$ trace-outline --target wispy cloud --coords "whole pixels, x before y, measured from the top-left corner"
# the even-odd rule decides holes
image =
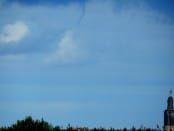
[[[0,103],[2,106],[0,107],[0,111],[11,111],[11,109],[15,109],[13,111],[19,112],[18,111],[18,107],[23,107],[24,110],[27,110],[31,112],[35,111],[40,112],[42,111],[42,113],[47,112],[47,113],[51,112],[55,112],[59,113],[64,112],[71,112],[79,110],[82,110],[86,108],[90,109],[91,108],[95,108],[95,105],[92,103],[87,103],[83,104],[85,103],[75,102],[57,102],[59,101],[55,102],[28,102],[24,101],[26,102],[7,102],[9,103],[0,102]]]
[[[29,30],[26,24],[20,21],[15,22],[17,23],[11,24],[7,24],[2,30],[0,34],[0,44],[7,44],[13,42],[18,42],[23,39],[26,34],[27,34]]]
[[[61,39],[59,43],[58,41],[58,48],[45,59],[45,62],[50,63],[65,64],[69,63],[73,63],[81,58],[83,54],[82,53],[80,49],[77,44],[78,43],[75,43],[73,36],[74,35],[72,31],[67,31]]]
[[[84,55],[88,54],[89,62],[102,62],[106,63],[109,62],[120,63],[118,62],[132,63],[136,62],[152,63],[158,60],[161,61],[166,61],[165,57],[169,56],[168,59],[173,53],[173,30],[174,26],[170,21],[170,17],[165,16],[162,14],[149,8],[146,4],[142,3],[141,6],[137,5],[122,5],[123,7],[118,8],[119,2],[107,1],[97,2],[99,1],[90,1],[85,3],[85,11],[79,5],[73,4],[65,6],[56,6],[52,7],[42,6],[26,6],[25,8],[20,3],[19,5],[15,4],[10,6],[6,9],[3,9],[0,13],[4,18],[4,21],[8,19],[11,23],[15,20],[19,19],[27,21],[28,24],[18,22],[10,26],[12,31],[9,33],[8,29],[6,29],[9,25],[6,25],[0,35],[0,42],[6,44],[20,41],[27,33],[29,29],[28,30],[27,24],[30,28],[30,35],[27,40],[21,41],[26,43],[24,43],[22,48],[18,48],[17,51],[13,47],[13,51],[18,53],[22,52],[32,54],[36,59],[43,60],[47,63],[65,64],[72,63],[77,63],[85,59]],[[24,29],[22,32],[20,27],[17,31],[15,30],[17,25],[23,25]],[[4,48],[3,52],[9,53],[8,48]],[[9,14],[9,17],[8,17],[2,14]],[[16,13],[20,13],[18,17],[16,17]],[[46,15],[49,19],[44,19]],[[38,54],[42,54],[38,57],[36,55]],[[66,33],[62,36],[62,32]],[[56,47],[53,50],[52,47]]]
[[[27,56],[23,54],[6,54],[8,55],[3,55],[1,56],[0,54],[0,61],[3,62],[13,62],[25,60]]]

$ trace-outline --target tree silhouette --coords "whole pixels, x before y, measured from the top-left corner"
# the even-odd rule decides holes
[[[11,126],[7,127],[0,127],[0,131],[160,131],[160,129],[159,128],[155,129],[148,128],[142,127],[141,127],[138,129],[137,130],[134,126],[130,129],[125,128],[121,129],[117,129],[111,128],[108,129],[100,127],[101,128],[94,128],[90,129],[87,127],[75,127],[75,128],[69,124],[68,124],[66,128],[65,128],[58,126],[53,127],[52,125],[45,121],[44,121],[43,117],[41,120],[36,119],[38,120],[33,120],[31,116],[26,117],[24,120],[17,120],[17,122]]]

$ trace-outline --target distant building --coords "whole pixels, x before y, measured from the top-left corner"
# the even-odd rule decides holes
[[[174,131],[174,113],[173,102],[172,91],[170,91],[170,94],[167,101],[167,108],[164,112],[164,131]]]

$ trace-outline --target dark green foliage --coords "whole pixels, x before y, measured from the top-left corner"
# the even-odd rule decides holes
[[[33,120],[31,116],[30,116],[28,117],[27,117],[23,120],[18,120],[17,123],[12,125],[13,126],[8,127],[4,127],[0,128],[0,131],[53,131],[53,127],[49,124],[47,124],[49,123],[43,120],[44,119],[38,120]]]
[[[158,128],[159,129],[144,128],[140,127],[142,128],[137,129],[134,127],[133,127],[130,129],[125,128],[121,129],[117,129],[111,128],[107,129],[102,127],[98,128],[94,128],[90,129],[86,127],[75,127],[77,128],[72,127],[69,123],[66,128],[65,128],[58,126],[52,127],[54,126],[52,126],[47,122],[42,119],[40,120],[33,120],[31,116],[26,117],[24,120],[18,120],[16,123],[9,127],[0,127],[0,131],[162,131]]]

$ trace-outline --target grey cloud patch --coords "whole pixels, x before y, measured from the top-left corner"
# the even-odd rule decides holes
[[[94,2],[91,7],[90,2],[86,7],[86,13],[84,18],[81,24],[81,32],[80,36],[86,35],[88,43],[92,43],[90,48],[96,48],[93,52],[99,59],[107,60],[115,58],[115,60],[123,61],[126,59],[131,62],[134,62],[138,60],[146,61],[146,63],[149,59],[156,60],[153,58],[159,57],[162,55],[172,54],[166,51],[170,48],[166,47],[166,43],[172,46],[173,35],[172,31],[173,27],[173,24],[168,22],[171,18],[163,16],[159,13],[145,7],[137,8],[133,8],[133,7],[118,11],[113,11],[111,3],[101,3],[99,4]],[[161,50],[163,50],[163,54],[161,54]]]

